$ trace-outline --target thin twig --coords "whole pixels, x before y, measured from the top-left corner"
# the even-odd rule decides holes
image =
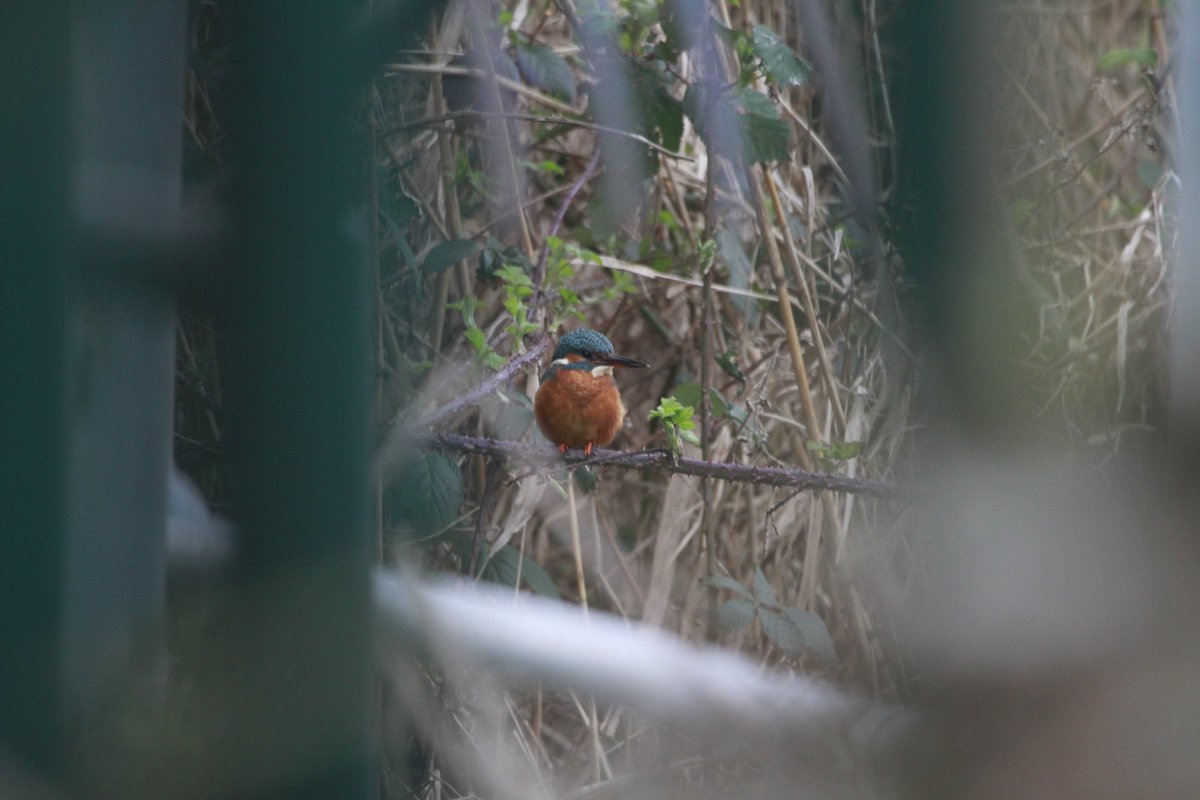
[[[545,266],[548,258],[550,246],[549,239],[557,235],[568,209],[583,186],[590,178],[598,165],[601,151],[597,149],[589,160],[584,170],[577,180],[573,183],[567,195],[563,200],[548,233],[545,238],[537,261],[532,272],[531,281],[535,289],[535,294],[528,311],[528,317],[531,322],[536,321],[538,310],[543,289]]]
[[[530,365],[537,364],[548,352],[551,340],[548,335],[535,332],[532,336],[533,342],[527,351],[511,359],[493,374],[489,379],[456,400],[419,419],[413,427],[422,429],[436,425],[466,407],[478,403],[509,381],[518,373]]]
[[[390,466],[409,440],[414,430],[427,429],[448,419],[469,406],[478,404],[529,366],[538,364],[549,350],[551,338],[543,332],[535,332],[529,335],[532,341],[527,351],[512,358],[487,379],[452,402],[422,417],[410,425],[403,420],[394,425],[377,451],[374,468],[379,472]]]

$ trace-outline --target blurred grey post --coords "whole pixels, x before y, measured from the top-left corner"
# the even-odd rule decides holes
[[[345,2],[299,4],[277,1],[231,4],[232,59],[231,252],[216,300],[230,340],[228,391],[232,455],[237,489],[238,556],[232,571],[238,600],[224,611],[220,669],[233,692],[233,720],[219,757],[239,797],[366,798],[371,794],[370,701],[370,407],[371,277],[364,244],[366,225],[355,226],[350,193],[356,166],[352,128],[357,53],[346,46],[355,3]]]
[[[590,110],[599,125],[620,131],[639,131],[637,99],[633,91],[633,77],[629,64],[621,58],[619,49],[607,21],[613,10],[605,0],[583,0],[576,5],[577,33],[596,80],[592,88],[589,103]],[[643,209],[646,195],[642,186],[647,177],[645,150],[631,138],[598,131],[596,141],[601,151],[603,172],[599,184],[599,202],[591,211],[594,218],[601,215],[616,228],[632,223]],[[559,7],[570,8],[571,2],[567,0]]]
[[[1177,74],[1180,116],[1177,147],[1181,185],[1177,217],[1179,224],[1175,264],[1174,303],[1169,326],[1170,411],[1173,442],[1194,460],[1200,452],[1200,10],[1195,3],[1182,3],[1178,8],[1182,17],[1178,45],[1180,67]]]
[[[63,767],[60,676],[64,668],[61,636],[66,612],[62,584],[67,537],[66,312],[68,281],[71,117],[66,102],[70,81],[69,3],[51,0],[32,4],[4,4],[0,13],[0,260],[0,371],[4,387],[0,394],[0,713],[0,748],[31,769],[55,777]]]
[[[142,258],[140,251],[177,226],[182,200],[182,128],[187,6],[178,0],[151,4],[125,1],[83,4],[76,9],[71,104],[76,116],[78,173],[74,192],[80,228],[78,305],[72,308],[70,335],[72,372],[71,403],[70,535],[64,579],[68,602],[64,653],[68,714],[84,729],[116,723],[91,717],[104,692],[119,691],[155,694],[161,687],[166,668],[163,633],[165,606],[166,497],[172,445],[175,323],[174,298],[166,289],[172,264]],[[144,260],[157,277],[134,266]]]

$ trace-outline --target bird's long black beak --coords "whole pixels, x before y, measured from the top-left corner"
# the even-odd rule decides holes
[[[615,354],[611,354],[599,359],[603,364],[614,367],[637,368],[648,368],[649,364],[633,359]]]

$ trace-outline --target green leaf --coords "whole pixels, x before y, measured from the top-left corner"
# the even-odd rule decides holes
[[[771,81],[780,87],[797,86],[802,85],[811,79],[812,69],[810,64],[800,57],[771,30],[763,25],[755,25],[752,34],[752,42],[754,50],[762,62],[764,70]]]
[[[506,546],[490,554],[479,576],[481,579],[509,587],[515,587],[517,582],[519,553],[510,546]]]
[[[653,139],[654,130],[658,132],[658,141],[668,150],[678,150],[683,129],[683,106],[670,92],[667,85],[668,77],[652,67],[640,61],[628,60],[628,77],[633,96],[641,115],[642,126],[640,132]]]
[[[674,395],[681,404],[691,407],[697,415],[701,402],[701,389],[698,383],[692,382],[676,386]],[[716,390],[710,386],[709,392],[711,413],[716,417],[723,416],[726,412],[726,403]]]
[[[560,595],[548,573],[538,564],[527,556],[523,558],[519,550],[507,544],[493,553],[487,561],[480,578],[509,587],[516,587],[518,578],[537,594],[556,599],[561,599]]]
[[[518,70],[526,83],[546,93],[573,103],[576,95],[575,77],[568,63],[552,49],[542,45],[520,44],[516,47],[516,62]]]
[[[478,251],[478,247],[471,241],[462,239],[453,239],[441,243],[431,249],[426,256],[422,265],[422,270],[428,274],[438,274],[459,261],[471,257]]]
[[[789,657],[798,657],[805,652],[805,641],[800,630],[784,615],[768,609],[760,609],[760,616],[763,632],[771,642],[777,646]]]
[[[720,41],[732,51],[738,51],[739,38],[744,38],[744,34],[726,26],[713,17],[709,22],[713,32]]]
[[[827,627],[823,620],[816,613],[795,608],[786,608],[784,612],[788,620],[799,632],[809,653],[820,663],[826,666],[836,666],[838,661],[837,653]]]
[[[658,406],[650,412],[647,418],[651,421],[658,419],[666,423],[678,424],[686,418],[690,421],[692,409],[680,403],[678,399],[672,396],[661,398]]]
[[[765,95],[747,89],[741,91],[738,96],[738,102],[747,111],[739,117],[748,160],[755,163],[770,161],[787,161],[790,157],[789,149],[791,132],[788,123],[781,118],[777,107]]]
[[[531,589],[537,594],[557,600],[561,599],[561,595],[550,576],[542,566],[526,555],[522,568],[522,577]]]
[[[740,146],[745,157],[749,162],[782,161],[790,157],[790,127],[780,116],[777,108],[766,96],[752,90],[735,88],[714,92],[700,83],[690,85],[683,100],[683,111],[692,121],[706,146],[719,153],[728,154],[730,146]],[[738,141],[729,141],[736,136]]]
[[[745,598],[753,600],[753,596],[749,589],[737,581],[729,577],[721,575],[714,575],[707,578],[706,582],[713,587],[728,590],[740,595]]]
[[[463,500],[463,487],[460,468],[457,462],[441,452],[433,451],[426,453],[413,451],[390,476],[386,486],[384,500],[393,524],[409,527],[420,536],[427,536],[444,528],[455,520]]]
[[[415,257],[408,242],[408,238],[402,225],[385,212],[381,211],[380,214],[385,223],[392,235],[393,240],[401,254],[405,264],[411,267],[415,262]]]
[[[754,603],[739,599],[732,599],[718,606],[715,612],[715,622],[718,628],[725,632],[731,632],[744,627],[752,622],[758,610]]]
[[[754,579],[754,595],[760,603],[770,606],[779,606],[774,591],[761,568],[756,568]]]
[[[735,349],[730,349],[723,354],[715,358],[716,362],[726,374],[745,385],[747,381],[745,375],[734,360],[736,353]]]
[[[747,256],[739,237],[733,230],[725,228],[717,232],[716,241],[721,260],[729,271],[729,283],[732,287],[745,290],[750,288],[753,271],[753,265]],[[758,309],[753,298],[733,294],[731,301],[752,325],[757,319]]]
[[[1151,48],[1131,48],[1125,47],[1112,49],[1099,58],[1097,64],[1098,68],[1102,70],[1109,70],[1129,64],[1135,64],[1142,67],[1151,68],[1156,67],[1158,60],[1158,54]]]

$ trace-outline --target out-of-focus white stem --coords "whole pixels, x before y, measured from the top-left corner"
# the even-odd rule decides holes
[[[746,658],[719,648],[694,646],[666,632],[593,610],[586,618],[578,607],[523,594],[516,602],[510,592],[445,582],[421,582],[379,571],[374,579],[381,646],[387,658],[398,649],[417,649],[459,665],[481,666],[499,675],[518,682],[538,682],[592,694],[603,701],[625,703],[646,716],[676,723],[722,726],[736,725],[740,736],[751,730],[766,733],[817,733],[835,725],[865,743],[879,743],[911,719],[907,712],[873,705],[810,678],[772,674]]]

